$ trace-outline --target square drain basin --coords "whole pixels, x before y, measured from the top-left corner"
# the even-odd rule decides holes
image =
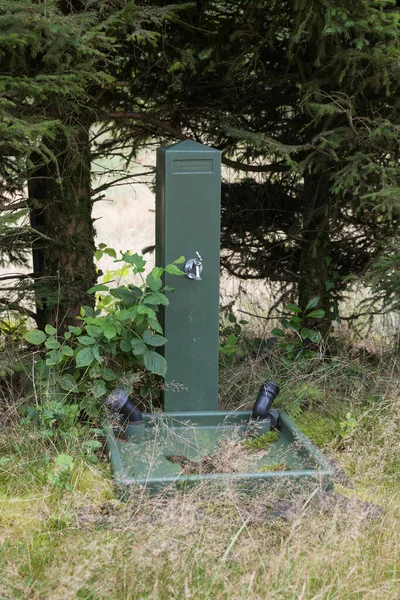
[[[115,480],[120,493],[124,493],[130,486],[145,486],[152,494],[171,486],[183,487],[200,482],[206,482],[223,485],[228,483],[238,485],[244,491],[253,491],[264,484],[269,486],[298,487],[303,491],[307,487],[321,486],[326,489],[333,486],[333,471],[326,459],[301,431],[286,413],[279,411],[281,426],[278,440],[270,444],[266,450],[250,451],[240,443],[248,437],[248,424],[251,411],[226,412],[222,411],[165,413],[144,414],[145,429],[142,439],[137,442],[126,440],[106,422],[107,444]],[[216,457],[213,473],[182,467],[182,459],[192,465],[201,465],[211,457]],[[234,453],[238,448],[239,459]]]

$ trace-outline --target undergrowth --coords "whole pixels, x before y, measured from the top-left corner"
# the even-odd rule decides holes
[[[287,365],[276,350],[255,355],[244,346],[242,356],[231,356],[221,370],[221,409],[250,408],[264,379],[277,382],[282,388],[277,404],[289,412],[303,430],[326,454],[336,459],[354,481],[354,491],[337,485],[336,491],[346,497],[376,503],[384,508],[381,517],[369,518],[356,504],[349,510],[339,508],[328,511],[314,506],[314,495],[294,494],[289,488],[281,489],[280,506],[293,502],[288,515],[274,514],[276,498],[268,489],[250,496],[242,493],[226,484],[212,493],[201,486],[181,492],[169,490],[151,499],[141,490],[125,504],[115,498],[107,458],[99,448],[89,450],[85,442],[102,439],[87,426],[76,427],[71,435],[44,438],[32,427],[21,425],[10,387],[5,391],[2,406],[5,416],[0,433],[0,599],[111,600],[192,598],[293,600],[386,599],[399,598],[400,574],[400,409],[399,398],[400,360],[390,356],[373,365],[344,356],[327,361],[318,359]],[[15,401],[23,406],[22,394]],[[283,470],[283,463],[272,466]]]

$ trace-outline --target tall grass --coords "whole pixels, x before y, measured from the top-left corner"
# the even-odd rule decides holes
[[[355,484],[353,491],[337,485],[336,492],[356,501],[327,506],[315,496],[291,495],[288,491],[279,499],[268,491],[249,497],[228,486],[216,493],[203,486],[182,492],[171,490],[152,498],[139,490],[126,505],[115,500],[108,464],[104,458],[93,465],[82,450],[82,436],[59,443],[46,441],[11,418],[0,434],[0,599],[111,600],[193,598],[295,600],[400,599],[400,439],[399,362],[394,356],[370,363],[346,356],[328,362],[317,359],[308,365],[283,366],[281,356],[251,349],[241,358],[227,362],[221,372],[221,408],[250,406],[263,379],[278,380],[282,387],[282,405],[292,413],[324,451],[340,462]],[[55,460],[61,451],[74,457],[68,488],[54,484],[49,476],[57,469]],[[382,506],[382,514],[371,516],[361,503],[362,499]],[[356,425],[346,427],[346,414],[351,412]]]

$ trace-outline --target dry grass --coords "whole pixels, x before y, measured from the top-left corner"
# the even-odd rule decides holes
[[[328,368],[316,364],[309,374],[296,367],[285,378],[274,361],[252,356],[223,370],[227,381],[223,401],[228,406],[245,404],[245,390],[254,396],[261,378],[282,376],[284,404],[301,397],[295,405],[312,412],[338,424],[348,409],[356,416],[356,426],[345,440],[328,440],[326,446],[352,477],[356,489],[336,488],[343,496],[355,498],[357,502],[340,502],[327,506],[316,501],[317,496],[291,495],[288,489],[280,499],[266,491],[251,498],[228,487],[212,495],[206,486],[183,492],[170,491],[153,499],[139,492],[125,505],[114,499],[107,463],[90,464],[77,454],[71,490],[61,492],[47,482],[47,474],[54,466],[54,453],[33,437],[23,436],[18,428],[0,432],[0,453],[12,458],[3,467],[0,483],[0,599],[60,600],[200,599],[256,599],[283,600],[400,599],[400,438],[399,365],[393,358],[371,367],[347,358]],[[383,506],[382,514],[370,516],[359,500],[367,500]],[[47,462],[42,459],[45,451],[49,453]],[[67,450],[75,456],[72,443]]]

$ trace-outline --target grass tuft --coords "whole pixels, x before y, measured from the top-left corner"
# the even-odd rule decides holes
[[[279,433],[275,431],[269,431],[259,436],[252,438],[246,439],[243,441],[243,445],[247,450],[256,451],[267,449],[273,443],[279,440]]]

